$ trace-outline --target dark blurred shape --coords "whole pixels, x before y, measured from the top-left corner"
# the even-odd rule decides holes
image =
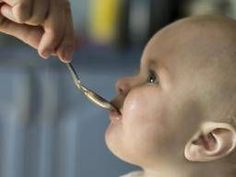
[[[179,13],[179,9],[180,1],[174,0],[145,0],[147,1],[139,0],[127,0],[122,3],[121,7],[121,11],[118,24],[117,39],[117,45],[122,48],[133,46],[143,46],[151,37],[155,33],[161,28],[173,21],[178,17]]]
[[[183,8],[182,6],[182,11],[184,16],[195,15],[206,15],[210,14],[223,15],[228,16],[232,18],[236,18],[236,1],[234,0],[187,0],[189,1],[185,1]]]

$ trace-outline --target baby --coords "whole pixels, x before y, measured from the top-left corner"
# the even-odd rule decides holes
[[[200,16],[183,19],[168,26],[156,34],[148,43],[143,53],[139,73],[134,76],[124,78],[117,81],[116,88],[118,95],[112,102],[119,108],[121,113],[115,112],[110,113],[111,122],[106,132],[106,143],[110,150],[118,157],[127,162],[140,166],[144,171],[130,173],[122,177],[236,177],[236,171],[236,90],[236,22],[228,18],[217,16]]]

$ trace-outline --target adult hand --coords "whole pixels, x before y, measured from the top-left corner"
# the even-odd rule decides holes
[[[63,62],[68,62],[70,61],[75,48],[75,41],[73,25],[70,4],[68,0],[0,0],[1,4],[0,27],[0,31],[5,33],[16,37],[35,48],[38,49],[39,55],[44,58],[48,58],[50,55],[54,54],[58,56]]]

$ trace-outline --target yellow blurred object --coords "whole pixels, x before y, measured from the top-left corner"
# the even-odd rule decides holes
[[[89,18],[90,16],[89,23],[90,35],[94,41],[100,43],[104,44],[111,43],[115,40],[118,21],[120,3],[123,1],[119,0],[91,0],[90,9],[90,13]]]

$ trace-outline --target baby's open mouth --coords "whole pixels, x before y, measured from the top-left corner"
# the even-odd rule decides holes
[[[114,123],[121,120],[122,118],[122,117],[124,98],[120,96],[115,97],[113,100],[112,99],[110,103],[115,107],[113,108],[117,108],[115,109],[114,109],[109,112],[109,116],[112,123]]]
[[[112,105],[117,109],[114,109],[109,112],[109,116],[112,122],[115,121],[121,120],[122,116],[122,114],[118,105],[115,104],[115,102],[112,102]]]

